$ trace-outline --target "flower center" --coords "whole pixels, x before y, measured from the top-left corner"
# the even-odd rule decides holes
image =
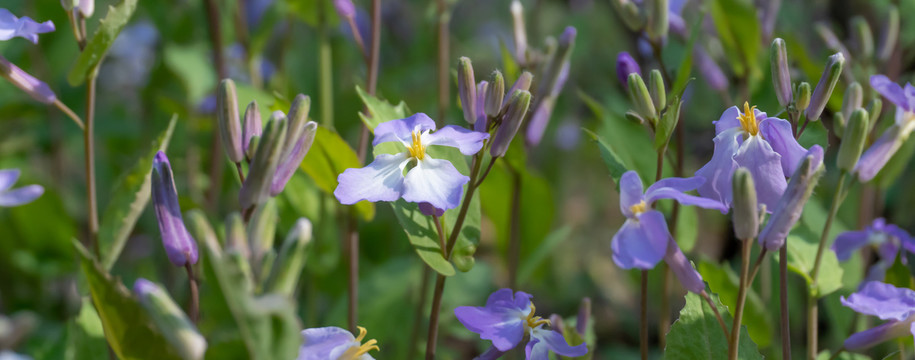
[[[358,347],[354,346],[346,350],[337,360],[355,360],[372,350],[381,351],[377,344],[377,340],[372,339],[363,344]],[[358,327],[359,332],[359,336],[354,340],[360,344],[368,331],[362,326]]]
[[[534,316],[536,310],[535,306],[531,303],[531,309],[530,313],[526,316],[525,321],[525,327],[532,329],[544,324],[551,325],[550,320],[544,319],[538,316]]]
[[[637,215],[647,211],[647,205],[645,201],[641,201],[637,204],[630,206],[630,211],[635,214]]]
[[[743,114],[738,116],[737,118],[740,122],[742,129],[748,133],[752,136],[758,135],[759,130],[758,123],[755,115],[755,111],[756,106],[750,107],[747,101],[744,105],[744,110]]]
[[[426,147],[422,145],[421,138],[421,133],[416,131],[412,132],[412,144],[408,149],[410,153],[411,157],[415,158],[419,160],[423,160],[425,156],[425,149]]]

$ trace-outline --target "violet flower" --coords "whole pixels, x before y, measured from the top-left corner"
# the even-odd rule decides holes
[[[896,106],[895,122],[863,153],[854,170],[861,182],[866,182],[874,178],[901,146],[915,128],[915,86],[907,82],[904,91],[901,86],[891,81],[884,75],[875,75],[870,78],[871,87]]]
[[[358,337],[354,337],[353,334],[346,330],[338,327],[323,327],[306,329],[302,331],[304,342],[300,349],[297,360],[325,360],[329,359],[350,360],[375,360],[368,352],[374,350],[379,351],[380,349],[376,340],[372,339],[367,341],[363,344],[362,342],[367,332],[365,328],[358,327],[360,333]]]
[[[686,191],[694,190],[704,183],[705,179],[701,177],[663,179],[650,186],[644,193],[641,179],[635,171],[628,171],[620,178],[620,207],[627,220],[614,236],[611,244],[614,262],[623,269],[637,268],[645,270],[654,268],[663,258],[688,290],[698,293],[705,289],[700,275],[693,268],[677,245],[669,231],[662,212],[652,209],[653,202],[662,199],[673,199],[684,205],[693,205],[708,209],[715,209],[726,213],[727,209],[721,202],[711,199],[685,194]]]
[[[847,299],[843,296],[839,299],[843,305],[852,309],[861,314],[876,316],[883,320],[889,320],[885,323],[867,330],[852,334],[844,343],[844,347],[848,350],[862,350],[886,341],[915,334],[915,329],[912,325],[915,320],[915,291],[907,288],[900,288],[880,282],[872,281],[863,285],[859,291],[850,295]]]
[[[28,17],[18,18],[6,9],[0,7],[0,41],[6,41],[18,36],[37,44],[39,34],[54,31],[56,26],[50,21],[39,23]],[[57,100],[56,96],[47,84],[35,78],[0,55],[0,76],[6,79],[38,101],[48,104],[52,104]]]
[[[584,356],[588,350],[586,343],[575,346],[570,346],[558,331],[544,329],[544,325],[550,325],[550,321],[535,315],[536,308],[531,301],[532,295],[520,291],[513,293],[511,289],[503,288],[491,294],[484,307],[464,306],[459,307],[454,310],[455,315],[462,324],[469,330],[480,335],[481,339],[490,340],[493,346],[477,359],[495,359],[506,352],[519,346],[524,339],[525,335],[529,336],[525,348],[526,360],[548,360],[550,351],[563,356],[571,357]]]
[[[856,250],[869,245],[876,246],[879,259],[868,271],[866,280],[873,281],[881,281],[885,276],[886,270],[894,263],[901,248],[911,253],[915,253],[915,241],[909,233],[895,225],[886,223],[885,219],[879,217],[863,230],[845,232],[837,236],[832,247],[839,261],[847,261]],[[907,262],[906,257],[901,255],[900,259],[903,263]]]
[[[426,202],[438,209],[445,210],[457,207],[460,203],[464,185],[471,179],[460,173],[449,161],[431,158],[426,150],[431,144],[458,148],[463,155],[472,155],[480,151],[489,134],[473,131],[455,126],[446,126],[436,131],[435,122],[425,114],[418,113],[408,118],[393,120],[380,124],[375,128],[373,146],[389,142],[401,143],[405,151],[395,154],[378,154],[372,163],[365,167],[348,169],[338,176],[338,185],[334,193],[340,202],[348,205],[363,200],[374,202],[383,201],[395,201],[401,197],[408,202],[421,203]],[[411,164],[412,168],[404,174],[405,168]]]
[[[619,53],[617,57],[616,68],[617,77],[620,82],[624,87],[628,87],[628,80],[629,74],[634,73],[638,73],[641,77],[641,72],[639,64],[635,61],[629,53],[624,51]]]
[[[715,123],[716,133],[713,158],[695,174],[710,180],[697,189],[701,196],[720,201],[728,207],[732,200],[732,176],[737,167],[746,167],[753,176],[759,203],[765,204],[768,209],[773,209],[787,186],[786,175],[792,173],[808,151],[794,139],[791,125],[787,120],[770,117],[745,102],[743,113],[736,107],[728,108]]]
[[[31,185],[11,190],[14,183],[18,180],[21,172],[17,169],[0,169],[0,207],[12,207],[26,204],[32,202],[43,194],[44,190],[42,186],[38,185]]]
[[[54,22],[48,21],[39,23],[30,18],[25,16],[20,18],[16,16],[6,9],[0,7],[0,41],[6,41],[18,36],[28,40],[37,45],[39,34],[51,32],[55,30]]]
[[[196,263],[198,259],[198,253],[197,244],[186,229],[180,209],[172,170],[168,159],[164,152],[160,151],[155,156],[152,169],[152,192],[153,204],[164,246],[169,260],[176,266],[183,266]]]

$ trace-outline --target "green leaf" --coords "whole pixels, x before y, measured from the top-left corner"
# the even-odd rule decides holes
[[[289,12],[297,17],[310,26],[317,26],[323,23],[333,29],[340,21],[339,17],[332,5],[330,0],[284,0]]]
[[[89,289],[103,327],[108,343],[118,358],[126,360],[137,359],[181,359],[174,350],[154,327],[151,320],[135,298],[131,294],[120,282],[104,271],[83,246],[78,241],[72,240],[73,245],[81,261],[82,270],[87,279]]]
[[[681,105],[679,97],[674,96],[668,105],[667,109],[661,119],[659,120],[656,133],[654,139],[654,148],[659,151],[667,147],[670,138],[679,121],[680,109],[680,105]]]
[[[332,195],[338,184],[337,177],[345,170],[349,168],[360,168],[361,164],[355,151],[336,133],[322,126],[318,126],[314,142],[300,168],[313,179],[318,187],[325,192]],[[369,221],[374,218],[375,208],[373,203],[366,201],[361,201],[354,205],[355,210],[364,220]]]
[[[756,9],[752,2],[744,0],[710,0],[711,15],[726,55],[735,73],[739,76],[749,75],[754,78],[761,76],[758,58],[761,47],[761,31]]]
[[[444,257],[443,252],[435,225],[432,220],[432,218],[421,213],[416,203],[409,203],[400,198],[398,201],[390,203],[399,222],[403,228],[411,244],[421,259],[433,270],[444,276],[451,276],[456,274],[455,270],[452,264]]]
[[[731,309],[736,308],[739,289],[739,275],[730,267],[726,265],[721,266],[705,261],[698,263],[698,270],[708,285],[712,292],[717,293],[722,303]],[[771,343],[774,329],[770,313],[757,293],[751,288],[748,292],[742,322],[747,328],[750,338],[761,347],[768,347]]]
[[[101,321],[89,298],[84,298],[79,313],[76,318],[69,320],[67,327],[67,345],[64,356],[64,360],[90,360],[97,359],[99,355],[108,352],[108,347],[105,341],[105,337]]]
[[[186,91],[188,104],[199,104],[213,90],[217,80],[217,76],[213,69],[209,46],[203,43],[180,45],[171,43],[165,46],[163,59],[165,64],[181,81]]]
[[[525,284],[537,267],[545,260],[551,256],[556,248],[572,234],[572,227],[566,225],[550,233],[529,256],[523,258],[519,269],[517,283],[521,284]]]
[[[153,160],[157,151],[166,151],[177,121],[177,115],[173,115],[167,126],[152,143],[150,147],[128,172],[123,175],[118,183],[114,188],[112,197],[101,218],[98,236],[102,267],[107,270],[111,268],[118,258],[125,244],[128,237],[149,201],[151,193],[151,173]]]
[[[700,226],[699,225],[699,217],[697,207],[691,206],[679,206],[679,216],[674,234],[675,236],[675,240],[683,252],[690,252],[695,246],[698,240]]]
[[[787,240],[788,268],[805,279],[808,287],[812,285],[812,279],[809,274],[811,273],[814,264],[818,246],[818,241],[810,241],[812,237],[806,236],[789,235]],[[822,297],[842,288],[842,278],[843,270],[838,261],[834,252],[828,250],[823,252],[823,257],[821,261],[818,278],[816,291],[817,297]]]
[[[844,351],[835,358],[835,360],[870,360],[871,358],[865,355]],[[828,350],[823,350],[817,355],[816,360],[834,360],[831,356],[833,354]],[[898,350],[884,357],[884,359],[891,359],[898,358]]]
[[[356,91],[368,110],[368,115],[360,111],[359,115],[364,124],[373,131],[376,126],[387,121],[406,118],[410,112],[406,104],[402,101],[396,106],[367,93],[360,87],[356,85]]]
[[[81,84],[97,70],[108,51],[121,31],[126,25],[136,9],[138,0],[123,0],[118,4],[109,8],[108,12],[105,18],[101,20],[98,28],[76,61],[68,76],[68,81],[71,86],[77,86]]]
[[[698,295],[691,292],[686,295],[686,303],[679,316],[678,320],[674,322],[667,336],[667,344],[664,354],[664,360],[691,359],[726,359],[728,355],[728,340],[724,335],[713,311],[705,301]],[[748,335],[746,327],[742,325],[738,348],[738,359],[764,359]],[[727,312],[727,308],[720,303],[717,296],[713,294],[711,297],[727,325],[733,321]]]
[[[608,145],[593,132],[587,129],[583,129],[598,146],[602,157],[610,173],[611,177],[616,185],[617,189],[619,188],[619,181],[623,174],[629,170],[627,168],[621,159],[612,148]]]
[[[692,30],[684,52],[683,60],[681,62],[677,71],[675,80],[671,87],[672,93],[682,98],[682,95],[691,78],[691,73],[693,61],[693,50],[697,39],[703,28],[701,25],[705,17],[705,11],[696,19],[692,25]]]

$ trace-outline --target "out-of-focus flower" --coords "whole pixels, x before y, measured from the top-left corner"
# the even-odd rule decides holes
[[[329,359],[354,360],[375,360],[372,356],[367,353],[373,350],[380,351],[379,347],[376,340],[372,339],[362,343],[367,333],[366,329],[358,326],[359,332],[358,338],[348,331],[338,327],[323,327],[306,329],[302,331],[304,342],[300,349],[297,360],[325,360]]]
[[[47,84],[35,78],[0,55],[0,75],[37,101],[47,104],[52,104],[57,100],[56,95]]]
[[[156,59],[156,47],[159,41],[159,32],[153,23],[148,20],[141,20],[127,27],[120,33],[114,42],[103,64],[103,69],[100,73],[100,79],[107,88],[115,91],[136,90],[145,87],[148,82],[151,71]]]
[[[197,360],[202,359],[207,348],[207,343],[204,337],[200,334],[184,312],[161,287],[143,278],[139,278],[135,281],[133,289],[141,305],[145,309],[149,316],[176,351],[180,354],[183,359]]]
[[[754,180],[759,203],[764,204],[771,212],[787,186],[786,174],[792,174],[807,152],[794,138],[790,122],[783,119],[770,117],[745,102],[743,113],[736,107],[728,108],[715,123],[716,133],[713,157],[707,164],[697,171],[696,175],[710,180],[697,189],[701,196],[717,200],[729,206],[732,200],[732,177],[736,167],[746,167],[750,172]]]
[[[333,4],[338,15],[343,18],[349,19],[354,18],[356,14],[356,10],[352,0],[334,0]]]
[[[270,6],[276,1],[272,0],[249,0],[243,2],[245,9],[245,14],[246,20],[249,30],[257,28]]]
[[[43,187],[39,185],[31,185],[11,190],[14,183],[18,180],[21,172],[17,169],[2,169],[0,172],[0,207],[12,207],[26,204],[33,201],[42,195],[44,191]]]
[[[94,14],[95,4],[95,0],[80,0],[78,6],[79,11],[82,16],[86,18],[90,18]]]
[[[480,359],[494,359],[506,352],[520,345],[526,333],[530,339],[525,346],[526,360],[540,360],[549,359],[549,351],[564,356],[573,357],[585,355],[588,351],[586,343],[575,346],[568,345],[563,335],[556,331],[544,329],[544,325],[550,325],[550,321],[535,315],[536,308],[531,301],[532,295],[520,291],[513,293],[511,289],[503,288],[490,295],[484,307],[464,306],[459,307],[454,310],[455,315],[462,324],[469,330],[480,335],[481,339],[492,341],[492,346]]]
[[[717,91],[725,91],[728,86],[728,80],[722,69],[701,45],[697,44],[693,53],[699,71],[710,87]]]
[[[620,178],[620,208],[627,220],[614,236],[611,244],[614,262],[620,267],[626,269],[636,268],[645,270],[653,268],[660,260],[665,260],[688,290],[698,293],[705,289],[701,277],[691,266],[677,245],[669,231],[662,212],[652,209],[653,202],[662,199],[672,199],[684,205],[691,205],[727,212],[727,207],[720,202],[712,199],[689,195],[685,193],[701,186],[706,181],[702,177],[662,179],[649,187],[644,193],[641,179],[635,171],[628,171]]]
[[[863,230],[845,232],[837,236],[831,248],[841,262],[849,259],[855,251],[865,246],[875,246],[879,255],[879,261],[868,270],[866,280],[879,281],[883,279],[886,271],[895,261],[900,249],[904,249],[910,253],[915,253],[915,241],[909,233],[894,224],[887,224],[884,218],[878,218]],[[901,255],[900,259],[903,263],[907,262],[906,257]]]
[[[48,21],[39,23],[28,17],[17,17],[8,10],[0,7],[0,41],[6,41],[18,36],[37,44],[39,34],[51,32],[55,30],[54,22]]]
[[[915,291],[907,288],[899,288],[881,282],[873,281],[864,284],[858,292],[852,294],[846,299],[843,295],[840,299],[843,305],[861,314],[876,316],[887,322],[873,328],[853,334],[844,342],[844,347],[848,350],[862,350],[886,341],[915,334],[915,327],[912,326],[915,321]]]
[[[891,81],[884,75],[875,75],[870,78],[871,87],[896,106],[896,112],[895,121],[861,156],[855,168],[860,181],[866,182],[874,178],[901,146],[915,128],[915,86],[907,82],[904,91],[901,86]]]
[[[455,126],[446,126],[436,131],[435,122],[425,114],[418,113],[408,118],[393,120],[380,124],[375,128],[373,146],[389,142],[400,142],[406,151],[396,154],[380,154],[366,167],[348,169],[338,176],[338,186],[334,193],[338,200],[344,204],[354,204],[360,200],[376,201],[395,201],[401,197],[409,202],[421,203],[426,202],[441,210],[446,210],[459,206],[463,190],[462,186],[471,179],[460,173],[449,161],[430,158],[426,150],[431,144],[458,148],[464,156],[476,154],[483,146],[483,141],[488,138],[489,134],[469,130]],[[410,162],[416,165],[404,175],[404,170]]]
[[[629,74],[634,73],[641,75],[640,65],[636,62],[628,52],[620,52],[617,57],[616,68],[617,75],[620,82],[624,87],[628,87],[628,80]]]
[[[165,250],[170,261],[176,266],[183,266],[196,263],[198,259],[198,253],[197,244],[186,229],[180,209],[173,173],[168,159],[164,152],[158,151],[154,159],[152,170],[152,192],[153,204]]]

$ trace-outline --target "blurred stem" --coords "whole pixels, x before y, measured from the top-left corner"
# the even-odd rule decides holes
[[[508,259],[509,283],[511,288],[515,288],[517,284],[517,278],[521,247],[521,227],[520,223],[521,199],[522,178],[520,172],[516,169],[508,162],[504,162],[511,175],[512,179],[511,208]]]
[[[661,311],[658,322],[659,328],[658,327],[659,348],[664,349],[666,346],[666,335],[669,329],[670,318],[669,289],[669,278],[670,274],[669,267],[665,262],[659,264],[662,278],[661,287],[662,295],[660,299],[661,301]]]
[[[722,330],[725,338],[729,338],[729,333],[726,325],[716,305],[712,301],[708,293],[703,290],[700,294],[713,311]]]
[[[640,351],[642,360],[647,360],[648,356],[648,332],[647,321],[648,275],[648,270],[642,270],[641,273],[640,320]]]
[[[840,355],[846,350],[844,346],[839,349],[831,356],[830,356],[829,360],[835,360],[839,358],[839,354]],[[904,359],[904,356],[900,356],[900,359]],[[902,346],[902,343],[900,343],[900,346]],[[900,351],[902,351],[902,348],[900,348]],[[899,354],[903,355],[902,353]]]
[[[448,255],[444,253],[446,248],[445,242],[445,238],[443,228],[440,217],[434,214],[431,216],[436,228],[439,240],[439,244],[443,253],[443,257]]]
[[[435,359],[439,314],[441,306],[442,296],[446,277],[440,274],[437,274],[432,306],[430,314],[430,320],[426,350],[426,360],[431,360]]]
[[[354,333],[357,330],[358,308],[358,300],[359,248],[359,235],[357,225],[358,221],[355,216],[351,214],[348,220],[347,239],[348,246],[347,247],[349,263],[348,290],[348,320],[349,330]]]
[[[211,44],[213,48],[213,55],[219,81],[228,77],[228,72],[223,54],[224,50],[222,40],[220,19],[219,18],[219,10],[215,0],[204,0],[206,12],[206,16]],[[221,156],[221,139],[219,133],[215,131],[211,133],[210,166],[209,176],[210,180],[210,185],[205,196],[205,207],[213,211],[217,202],[217,198],[221,191],[222,180],[221,181],[224,162]]]
[[[245,177],[243,173],[242,166],[240,162],[235,162],[237,173],[239,177],[241,183],[243,184],[245,180]]]
[[[445,121],[445,116],[449,101],[449,85],[448,81],[449,61],[449,42],[450,38],[449,33],[449,17],[446,0],[437,0],[437,22],[438,44],[438,66],[439,108],[438,121],[443,124]]]
[[[728,349],[729,353],[728,358],[731,360],[736,360],[738,356],[738,346],[742,319],[748,287],[750,286],[749,270],[752,245],[753,239],[742,239],[742,264],[737,302],[730,335]]]
[[[428,291],[429,279],[431,273],[431,269],[423,264],[422,269],[423,267],[419,296],[419,301],[414,310],[414,319],[410,339],[407,359],[411,360],[415,359],[419,334],[423,318],[423,312],[426,305]]]
[[[85,131],[85,125],[76,113],[66,105],[58,99],[56,99],[53,105],[56,107],[68,117],[73,120],[76,124],[81,130]]]
[[[100,252],[99,245],[96,239],[99,225],[98,219],[95,171],[94,126],[96,91],[98,68],[91,71],[87,79],[86,95],[86,125],[84,131],[85,165],[87,196],[87,210],[89,234],[88,240],[95,252],[95,256],[100,256]]]
[[[779,249],[779,274],[780,318],[780,325],[782,341],[782,359],[787,360],[791,360],[790,329],[789,314],[787,290],[787,242]]]
[[[188,315],[193,323],[196,325],[199,320],[199,296],[197,280],[195,276],[193,268],[190,263],[186,263],[185,267],[188,277],[190,293],[190,300],[188,312]]]
[[[811,279],[810,287],[808,290],[808,321],[807,325],[808,345],[808,358],[812,359],[816,358],[818,348],[817,343],[818,306],[817,301],[820,295],[817,290],[819,270],[831,226],[840,205],[844,198],[845,181],[848,173],[843,170],[840,175],[830,209],[820,239],[815,259],[813,268],[810,275]]]
[[[327,21],[323,7],[327,6],[327,0],[322,0],[318,1],[319,11],[318,9],[319,18],[318,32],[319,52],[319,57],[318,61],[319,71],[319,82],[321,105],[321,123],[325,128],[334,129],[333,103],[334,105],[333,82],[333,76],[332,49],[330,41]]]

